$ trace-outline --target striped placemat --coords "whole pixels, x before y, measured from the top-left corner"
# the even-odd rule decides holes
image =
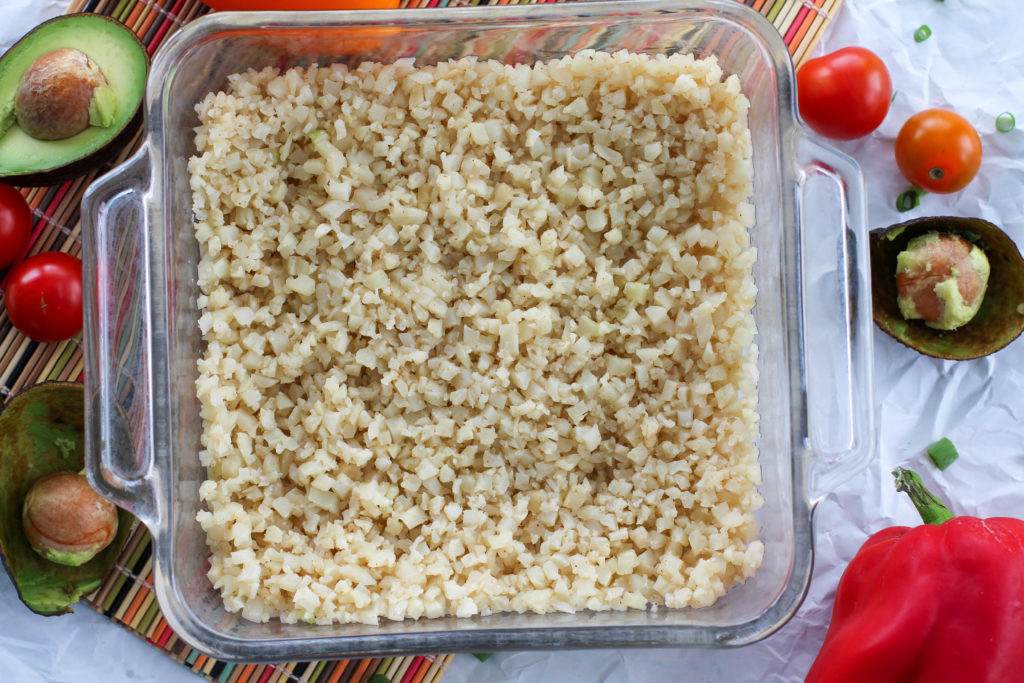
[[[102,585],[85,599],[92,608],[138,635],[196,673],[221,683],[284,683],[289,681],[316,683],[431,683],[439,680],[452,655],[437,655],[334,660],[314,662],[296,662],[272,664],[236,664],[213,659],[190,647],[173,632],[160,612],[153,589],[151,539],[144,526],[139,525],[129,537],[115,566]]]
[[[391,683],[429,683],[439,680],[453,655],[416,656],[278,664],[232,664],[211,659],[178,639],[162,616],[153,594],[150,537],[141,525],[133,531],[115,567],[102,586],[85,599],[89,606],[146,640],[198,674],[220,683]],[[56,344],[40,344],[27,338],[12,327],[0,305],[0,399],[4,400],[29,385],[48,380],[80,380],[84,369],[79,338]],[[79,204],[84,190],[99,174],[128,158],[138,144],[137,138],[110,164],[77,179],[52,187],[22,189],[34,213],[34,229],[24,256],[53,249],[81,256]],[[67,12],[91,12],[111,16],[133,29],[152,55],[168,36],[186,23],[210,11],[200,0],[73,0]],[[764,14],[782,33],[797,66],[805,60],[844,0],[745,0],[745,4]],[[402,7],[443,7],[561,2],[568,0],[403,0]]]

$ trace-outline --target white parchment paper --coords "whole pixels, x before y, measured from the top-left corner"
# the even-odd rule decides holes
[[[836,584],[847,563],[870,534],[892,524],[916,525],[919,521],[909,501],[894,492],[889,472],[898,464],[913,465],[958,514],[1024,517],[1024,340],[986,359],[957,363],[922,357],[875,331],[875,376],[879,451],[867,469],[822,501],[815,515],[815,569],[808,595],[797,615],[776,634],[757,644],[727,651],[657,650],[499,653],[483,664],[468,655],[457,656],[445,678],[449,683],[482,682],[586,681],[650,683],[660,681],[789,683],[803,678],[824,638]],[[884,58],[898,93],[884,125],[869,138],[836,145],[859,162],[867,180],[870,228],[928,215],[980,216],[1002,226],[1020,246],[1024,246],[1024,17],[1010,0],[848,0],[814,54],[854,45],[868,47]],[[19,603],[8,577],[0,575],[0,669],[3,679],[25,683],[60,681],[194,681],[195,675],[83,605],[72,615],[50,619],[31,614]],[[927,195],[917,209],[902,215],[895,210],[895,199],[908,185],[895,166],[891,147],[901,125],[911,114],[928,107],[949,107],[971,120],[983,138],[984,158],[978,177],[963,192],[950,196]],[[0,24],[0,48],[5,48],[36,23],[63,10],[64,0],[4,0],[5,21]],[[943,435],[952,438],[962,457],[944,473],[931,466],[923,449]],[[995,131],[994,118],[1002,111],[1014,112],[1022,128],[1006,135]],[[912,32],[923,23],[934,32],[927,41],[915,44]]]

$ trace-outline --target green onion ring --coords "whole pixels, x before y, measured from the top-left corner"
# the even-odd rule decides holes
[[[920,204],[920,193],[916,188],[912,188],[900,194],[896,202],[896,208],[901,212],[905,212],[911,210]]]
[[[1011,132],[1015,127],[1015,119],[1012,113],[1007,111],[999,114],[996,118],[996,128],[999,132],[1006,133]]]

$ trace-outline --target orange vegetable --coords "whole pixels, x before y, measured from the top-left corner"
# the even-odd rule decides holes
[[[918,188],[933,193],[951,193],[963,189],[975,176],[979,169],[983,151],[979,135],[967,120],[953,112],[939,109],[930,109],[915,114],[902,126],[895,143],[895,155],[898,166],[905,177]]]
[[[350,25],[350,26],[306,28],[300,29],[280,29],[268,34],[261,30],[238,30],[235,35],[258,38],[257,42],[266,45],[272,49],[279,50],[284,46],[296,54],[351,55],[361,54],[366,55],[386,45],[389,39],[402,33],[405,29],[395,26],[370,26]]]
[[[339,10],[362,9],[394,9],[399,7],[399,0],[204,0],[205,3],[214,9],[224,11],[283,10]]]

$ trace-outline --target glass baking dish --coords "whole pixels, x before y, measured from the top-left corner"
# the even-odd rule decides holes
[[[86,306],[87,473],[101,493],[142,520],[153,534],[154,590],[168,622],[187,642],[219,659],[281,661],[398,653],[635,646],[732,646],[750,643],[774,631],[794,614],[805,592],[812,565],[812,511],[818,499],[865,464],[872,454],[871,328],[863,181],[855,162],[810,137],[794,112],[794,72],[785,44],[766,18],[735,0],[618,2],[394,11],[212,14],[185,26],[155,56],[147,90],[145,138],[137,155],[93,184],[83,200]],[[205,536],[195,519],[204,470],[199,461],[201,422],[194,384],[202,348],[196,303],[198,246],[193,235],[187,160],[193,152],[194,104],[208,92],[223,88],[228,74],[251,68],[416,56],[419,65],[469,55],[521,63],[554,58],[587,48],[715,55],[726,72],[738,74],[749,101],[755,172],[756,317],[759,349],[760,460],[765,504],[759,514],[765,559],[757,575],[708,608],[542,615],[516,614],[382,623],[378,626],[253,623],[226,611],[207,577]]]

